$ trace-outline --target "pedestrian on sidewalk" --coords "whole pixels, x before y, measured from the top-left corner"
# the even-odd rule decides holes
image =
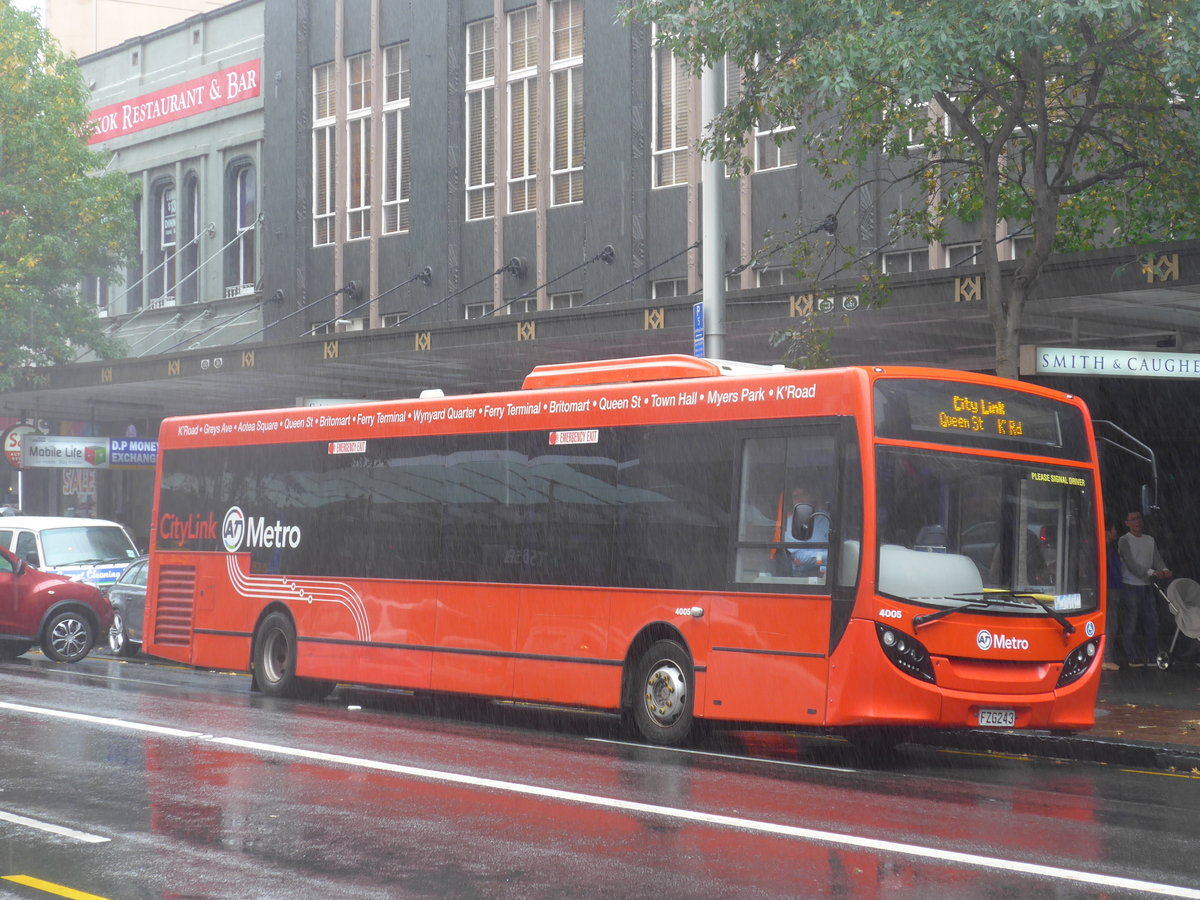
[[[1123,578],[1123,568],[1118,547],[1119,531],[1117,524],[1109,518],[1106,530],[1106,557],[1107,569],[1106,573],[1107,589],[1106,595],[1107,611],[1106,629],[1108,636],[1106,659],[1103,664],[1104,669],[1116,670],[1126,663],[1127,659],[1121,646],[1119,625],[1122,620],[1119,614],[1120,595]]]
[[[1121,643],[1129,666],[1141,666],[1155,661],[1158,653],[1158,617],[1153,581],[1170,579],[1172,573],[1166,566],[1154,538],[1144,532],[1144,520],[1140,511],[1135,510],[1128,513],[1125,523],[1129,531],[1119,538],[1118,547],[1122,568],[1121,597],[1119,614]],[[1140,625],[1143,650],[1138,649],[1136,640]]]

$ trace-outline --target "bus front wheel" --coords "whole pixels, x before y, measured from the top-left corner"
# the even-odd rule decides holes
[[[649,743],[659,745],[677,745],[686,741],[693,728],[694,683],[692,666],[689,655],[681,645],[671,640],[659,640],[650,646],[637,663],[632,684],[631,706],[633,723],[640,736]]]
[[[267,696],[306,699],[321,699],[329,693],[333,685],[327,682],[300,678],[295,675],[297,660],[297,637],[295,627],[290,617],[282,612],[273,612],[266,617],[260,625],[255,638],[253,656],[255,679],[260,690]]]

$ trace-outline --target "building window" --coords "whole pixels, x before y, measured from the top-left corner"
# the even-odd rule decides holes
[[[466,34],[466,219],[471,220],[494,216],[494,53],[492,19],[468,24]]]
[[[409,43],[405,42],[384,48],[383,152],[384,156],[383,214],[383,231],[387,233],[406,232],[410,230],[411,163],[408,134],[410,82]]]
[[[180,213],[181,235],[181,247],[178,270],[180,274],[176,290],[180,303],[190,303],[199,301],[199,243],[198,238],[202,229],[200,218],[201,206],[198,177],[194,174],[189,174],[185,179]]]
[[[177,235],[178,230],[176,190],[173,184],[167,184],[160,189],[157,206],[158,268],[153,281],[154,306],[167,306],[175,304]]]
[[[651,299],[661,299],[688,295],[688,278],[659,279],[651,283]]]
[[[929,253],[927,248],[892,252],[883,254],[882,262],[883,272],[887,274],[897,274],[924,271],[928,270]]]
[[[780,126],[774,119],[764,112],[756,125],[755,134],[756,170],[761,171],[798,165],[798,142],[795,126]]]
[[[551,82],[553,110],[552,135],[552,204],[557,205],[582,202],[584,193],[583,169],[584,157],[583,60],[583,0],[551,0],[550,6],[552,31]]]
[[[958,244],[952,244],[944,246],[944,259],[946,267],[965,266],[979,264],[981,260],[980,256],[981,246],[980,242],[967,242]]]
[[[395,327],[402,323],[409,315],[405,310],[400,312],[388,313],[381,315],[381,327],[386,328]]]
[[[565,309],[584,305],[584,295],[582,291],[557,292],[549,296],[550,309]]]
[[[464,303],[464,319],[471,319],[479,318],[487,314],[492,307],[491,302]]]
[[[366,318],[338,318],[334,320],[324,320],[311,323],[307,334],[316,335],[329,335],[347,332],[367,330]]]
[[[369,236],[371,195],[370,173],[371,161],[371,109],[372,65],[371,54],[365,53],[346,59],[348,100],[347,113],[347,213],[348,239],[357,239]]]
[[[313,242],[315,246],[330,244],[334,241],[335,189],[335,143],[334,136],[336,105],[334,67],[331,62],[313,68],[313,188],[312,192]]]
[[[537,81],[538,27],[536,7],[530,6],[508,15],[509,51],[508,92],[510,143],[508,180],[509,212],[531,211],[536,205],[536,194],[538,107]]]
[[[758,287],[780,286],[786,284],[794,284],[800,281],[799,273],[794,268],[786,266],[768,267],[757,271],[757,281]]]
[[[654,161],[654,186],[659,187],[686,183],[688,178],[687,160],[691,79],[686,70],[669,47],[655,46],[653,59],[654,69],[654,123],[652,154]]]
[[[526,298],[521,298],[510,301],[506,301],[505,308],[505,312],[509,314],[519,314],[532,312],[536,311],[536,297],[528,297]]]
[[[109,315],[109,285],[107,279],[89,276],[84,278],[82,291],[84,303],[96,310],[98,317],[105,317]]]
[[[243,163],[234,167],[231,171],[229,196],[232,214],[227,221],[232,227],[234,238],[229,250],[229,261],[226,273],[226,298],[254,293],[256,278],[256,249],[255,234],[258,214],[257,203],[256,171],[250,163]]]

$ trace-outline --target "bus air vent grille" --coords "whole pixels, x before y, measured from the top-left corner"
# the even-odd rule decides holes
[[[194,567],[163,565],[159,571],[154,634],[155,643],[165,645],[186,646],[190,643],[195,602],[196,571]]]

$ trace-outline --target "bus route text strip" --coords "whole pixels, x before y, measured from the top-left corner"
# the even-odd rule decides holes
[[[256,434],[288,434],[309,429],[370,429],[400,425],[426,425],[457,421],[486,420],[493,423],[546,415],[581,414],[695,407],[713,409],[735,406],[752,406],[767,402],[811,400],[817,397],[817,385],[786,384],[773,387],[721,389],[684,389],[661,393],[611,394],[577,400],[531,399],[526,402],[464,399],[463,403],[433,408],[418,408],[382,411],[357,411],[340,414],[290,414],[277,418],[246,419],[238,422],[181,422],[176,426],[179,437],[226,437]],[[588,440],[589,429],[566,429],[553,432],[563,438],[552,443],[594,443],[595,439]],[[352,441],[330,441],[329,454],[362,452]]]

